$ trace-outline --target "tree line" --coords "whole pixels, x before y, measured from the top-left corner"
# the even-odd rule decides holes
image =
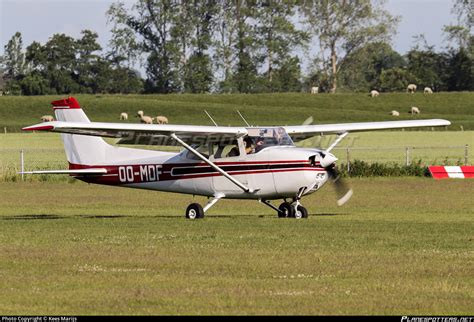
[[[393,17],[384,7],[385,0],[317,0],[307,1],[285,0],[138,0],[129,8],[122,2],[113,3],[106,13],[112,36],[107,49],[103,50],[97,42],[98,35],[92,30],[83,30],[78,40],[64,34],[55,34],[44,44],[35,41],[23,49],[22,35],[18,32],[7,42],[0,64],[4,90],[14,94],[33,95],[79,93],[231,93],[299,92],[314,86],[325,92],[348,91],[403,91],[410,82],[439,91],[474,90],[474,38],[471,32],[473,20],[469,0],[454,0],[453,11],[457,16],[457,24],[444,27],[447,47],[438,53],[420,34],[409,52],[404,55],[398,53],[389,45],[400,17]],[[303,57],[312,57],[307,63],[308,67],[303,71]],[[145,72],[143,76],[134,68],[140,64]]]

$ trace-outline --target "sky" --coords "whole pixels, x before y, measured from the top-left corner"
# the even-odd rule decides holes
[[[79,39],[81,30],[90,29],[98,33],[98,41],[105,50],[110,36],[111,25],[107,25],[105,12],[114,0],[0,0],[0,54],[3,53],[4,47],[17,30],[22,33],[24,49],[35,40],[43,44],[55,33],[63,33]],[[397,34],[393,37],[392,46],[398,52],[404,55],[414,44],[414,36],[424,34],[429,45],[434,45],[436,50],[442,50],[445,46],[442,30],[443,26],[456,23],[456,18],[451,12],[454,0],[388,0],[385,7],[392,15],[397,15],[402,17],[397,29]],[[135,0],[121,0],[131,5]]]

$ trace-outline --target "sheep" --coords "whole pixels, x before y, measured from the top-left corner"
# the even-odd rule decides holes
[[[431,88],[429,87],[425,87],[424,90],[424,94],[433,94],[433,92]]]
[[[414,84],[409,84],[407,87],[407,92],[413,93],[412,94],[416,92],[417,86]]]
[[[50,122],[54,121],[54,117],[50,115],[44,115],[39,119],[43,122]]]
[[[317,94],[319,91],[319,87],[311,87],[311,94]]]
[[[140,122],[146,124],[153,124],[153,122],[154,118],[149,117],[151,116],[146,116],[142,115],[145,113],[142,111],[138,111],[137,113],[137,117],[140,117]]]
[[[168,124],[168,118],[164,116],[157,116],[156,119],[156,123],[159,124]]]
[[[120,115],[120,120],[128,120],[128,114],[124,112],[123,111]]]
[[[394,116],[398,116],[396,117],[400,116],[400,113],[398,111],[394,110],[392,110],[390,114],[390,115]]]
[[[379,92],[377,90],[373,90],[370,92],[370,96],[373,97],[378,97],[379,96]]]
[[[416,114],[420,114],[420,111],[418,107],[411,107],[411,110],[408,112],[411,113],[412,115]]]

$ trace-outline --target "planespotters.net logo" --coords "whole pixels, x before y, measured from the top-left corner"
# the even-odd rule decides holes
[[[414,317],[402,316],[401,321],[402,322],[474,322],[474,317],[470,316],[464,317],[448,317],[444,316],[428,317],[420,317],[418,316]]]

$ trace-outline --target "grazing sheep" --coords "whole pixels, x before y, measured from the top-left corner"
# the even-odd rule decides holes
[[[157,116],[156,119],[156,123],[159,124],[168,124],[168,118],[164,116]]]
[[[417,86],[414,84],[409,84],[407,87],[407,92],[413,93],[412,94],[416,92]]]
[[[400,116],[400,113],[398,111],[394,110],[392,110],[390,114],[390,115],[394,116],[398,116],[396,117]]]
[[[319,91],[319,87],[311,87],[311,94],[317,94]]]
[[[379,96],[379,92],[377,90],[373,90],[370,92],[370,96],[373,97],[378,97]]]
[[[138,111],[137,113],[137,117],[140,117],[140,122],[146,124],[153,124],[153,120],[154,118],[149,117],[151,116],[146,116],[142,115],[145,113],[142,111]]]
[[[123,111],[120,115],[120,120],[128,120],[128,114],[124,112]]]
[[[43,122],[50,122],[54,121],[54,117],[50,115],[44,115],[39,119]]]
[[[433,94],[433,92],[431,88],[429,87],[425,87],[424,90],[424,94]]]
[[[411,113],[412,115],[416,114],[420,114],[420,111],[418,107],[411,107],[411,110],[408,112]]]

